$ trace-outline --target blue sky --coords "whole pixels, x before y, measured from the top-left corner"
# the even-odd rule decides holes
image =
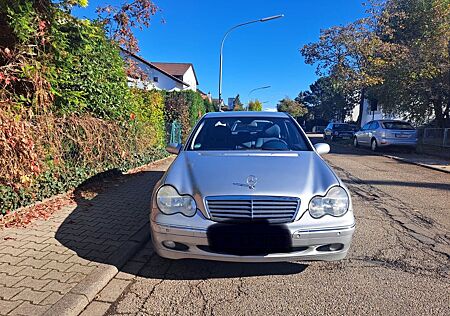
[[[351,22],[364,15],[364,8],[361,0],[229,0],[225,1],[213,0],[193,0],[189,1],[171,0],[154,0],[161,10],[153,19],[151,27],[137,33],[141,49],[140,55],[150,61],[181,62],[193,62],[200,83],[199,88],[205,92],[211,92],[214,98],[218,96],[219,50],[221,40],[225,32],[233,25],[247,21],[284,13],[284,18],[263,23],[257,23],[237,29],[226,40],[224,50],[223,75],[223,96],[225,100],[239,93],[242,101],[246,103],[249,98],[248,94],[254,88],[270,85],[271,88],[253,92],[250,98],[257,98],[264,102],[264,108],[274,108],[279,100],[286,96],[295,98],[299,91],[307,89],[316,78],[314,67],[305,64],[298,50],[305,44],[317,40],[321,29]],[[92,18],[96,7],[104,1],[91,0],[88,7],[75,10],[76,16]],[[106,1],[110,3],[119,3],[122,1]],[[160,23],[163,18],[166,23]]]

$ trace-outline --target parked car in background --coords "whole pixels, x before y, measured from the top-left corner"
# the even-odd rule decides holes
[[[358,126],[354,124],[350,124],[350,127],[354,133],[358,131],[359,129],[359,127]]]
[[[324,140],[331,139],[329,140],[333,141],[340,138],[341,139],[352,139],[352,138],[354,134],[354,128],[350,125],[346,123],[329,123],[327,127],[324,129],[323,136]]]
[[[373,151],[376,151],[379,147],[392,146],[405,146],[415,148],[417,144],[417,131],[410,123],[398,120],[375,120],[367,123],[357,132],[355,134],[353,138],[353,143],[355,147],[361,146],[370,146]]]

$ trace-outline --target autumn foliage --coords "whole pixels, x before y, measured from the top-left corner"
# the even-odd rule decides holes
[[[159,92],[134,91],[128,87],[125,64],[119,53],[119,45],[137,50],[137,42],[132,33],[134,28],[149,25],[150,18],[157,10],[150,0],[126,2],[116,10],[111,7],[100,10],[106,14],[100,22],[78,19],[71,15],[72,6],[87,6],[87,0],[52,1],[48,0],[5,0],[0,3],[0,214],[9,213],[18,208],[71,189],[96,174],[111,169],[127,170],[164,156],[163,148],[165,143],[164,94]]]

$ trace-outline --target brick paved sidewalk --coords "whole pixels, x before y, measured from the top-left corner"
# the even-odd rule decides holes
[[[140,230],[144,232],[147,225],[151,190],[172,160],[167,159],[153,164],[142,172],[122,176],[119,181],[90,200],[76,194],[76,205],[63,208],[46,221],[42,220],[37,221],[27,228],[11,228],[0,231],[0,315],[40,315],[46,312],[65,295],[72,290],[99,266],[117,265],[117,257],[124,255],[119,249],[125,245],[128,240]]]

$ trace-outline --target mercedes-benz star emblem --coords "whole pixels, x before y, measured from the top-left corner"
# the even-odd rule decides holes
[[[249,189],[254,189],[257,183],[257,177],[253,175],[249,175],[247,178],[246,182],[247,182]]]
[[[246,184],[242,183],[238,183],[238,182],[233,183],[233,185],[239,186],[242,187],[248,187],[250,189],[255,189],[255,187],[257,183],[257,177],[253,175],[249,175],[246,180]]]

